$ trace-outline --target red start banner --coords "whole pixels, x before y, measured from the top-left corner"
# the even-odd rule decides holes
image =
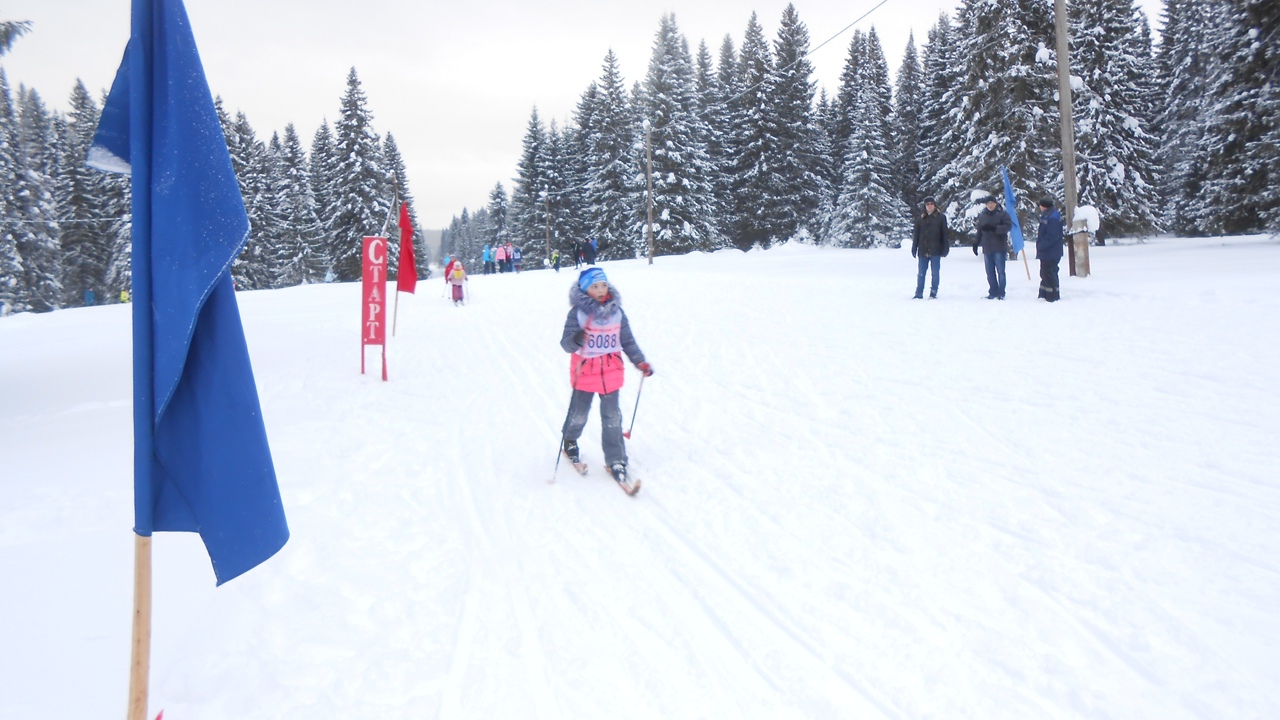
[[[387,380],[386,351],[386,299],[388,256],[388,240],[384,237],[363,237],[363,247],[361,351],[362,358],[361,371],[365,373],[365,345],[381,345],[383,349],[383,380]]]

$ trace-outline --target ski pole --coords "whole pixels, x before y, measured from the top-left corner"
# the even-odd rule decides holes
[[[573,406],[573,400],[571,395],[571,402],[566,414],[561,436],[557,450],[555,463],[552,477],[548,482],[554,484],[558,473],[558,466],[563,450],[565,434],[565,429],[568,423]]]
[[[637,398],[630,427],[629,427],[627,431],[623,433],[623,438],[630,439],[632,430],[634,427],[635,420],[638,409],[641,393],[642,393],[644,380],[646,376],[642,375],[637,394]]]

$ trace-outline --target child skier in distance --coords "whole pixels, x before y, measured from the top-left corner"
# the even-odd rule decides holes
[[[577,283],[571,287],[569,295],[570,306],[560,344],[565,351],[571,353],[570,373],[573,395],[563,430],[563,453],[573,464],[580,464],[578,442],[588,418],[594,394],[601,395],[602,443],[606,464],[615,480],[627,486],[627,458],[623,438],[619,391],[624,381],[623,352],[647,378],[654,372],[633,337],[627,316],[622,309],[620,296],[600,268],[590,267],[580,273]]]
[[[462,304],[464,300],[463,284],[466,280],[466,274],[463,266],[460,261],[453,261],[452,268],[447,280],[452,285],[452,299],[455,306]]]

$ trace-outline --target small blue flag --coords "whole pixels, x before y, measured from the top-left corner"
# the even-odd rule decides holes
[[[1011,238],[1013,250],[1020,253],[1024,245],[1024,239],[1016,209],[1016,203],[1007,168],[1001,167],[1003,177],[1005,209],[1012,221]]]
[[[132,0],[132,34],[101,118],[88,163],[100,170],[131,173],[135,474],[135,533],[149,537],[153,531],[192,531],[201,534],[220,585],[257,566],[283,547],[289,535],[229,268],[248,238],[249,222],[182,0]]]

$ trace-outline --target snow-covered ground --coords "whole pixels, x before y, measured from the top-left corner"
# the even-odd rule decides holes
[[[276,558],[219,589],[196,535],[157,535],[152,706],[169,720],[377,718],[1278,718],[1280,705],[1280,241],[1256,237],[1156,242],[1092,249],[1093,278],[1064,278],[1063,303],[1039,303],[1020,263],[1010,263],[1009,300],[987,302],[981,261],[962,247],[945,260],[939,301],[913,300],[915,263],[905,251],[849,251],[796,246],[605,264],[657,374],[647,381],[628,452],[645,489],[628,499],[602,474],[597,412],[582,439],[591,474],[581,478],[564,466],[548,485],[569,393],[567,358],[558,345],[572,271],[471,278],[472,304],[452,308],[435,278],[401,299],[398,335],[389,349],[391,382],[358,371],[358,285],[313,286],[239,296],[293,539]],[[125,711],[132,579],[129,323],[127,307],[110,306],[0,319],[0,718],[121,718]],[[629,423],[639,376],[631,374],[621,402]]]

